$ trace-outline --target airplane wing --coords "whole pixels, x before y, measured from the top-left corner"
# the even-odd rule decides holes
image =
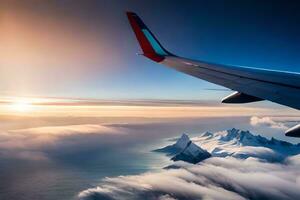
[[[127,16],[134,32],[143,52],[144,56],[156,62],[170,67],[179,71],[215,84],[221,85],[236,91],[222,100],[223,103],[247,103],[264,100],[267,100],[291,107],[300,110],[300,73],[295,73],[246,67],[242,67],[217,64],[180,57],[168,52],[159,42],[138,16],[132,12],[127,12]],[[300,127],[296,131],[292,128],[286,132],[286,136],[300,137]]]

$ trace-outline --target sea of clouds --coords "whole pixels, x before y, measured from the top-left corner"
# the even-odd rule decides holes
[[[56,154],[75,154],[81,151],[96,148],[104,148],[108,145],[112,145],[118,142],[117,138],[126,135],[125,128],[119,127],[113,127],[108,125],[88,124],[83,124],[81,125],[51,126],[23,129],[12,130],[0,133],[0,158],[5,159],[15,159],[38,160],[48,160]]]
[[[283,163],[269,163],[259,159],[251,158],[243,160],[231,157],[223,158],[210,158],[196,165],[179,162],[174,165],[171,169],[165,169],[160,172],[150,172],[135,176],[122,176],[104,179],[99,186],[82,191],[78,195],[78,199],[83,200],[94,200],[139,199],[152,200],[156,199],[167,200],[180,199],[184,200],[189,199],[219,200],[232,199],[271,199],[275,200],[290,199],[290,200],[299,199],[300,195],[300,155],[287,158]]]
[[[136,200],[140,199],[151,200],[183,200],[198,199],[211,200],[254,199],[291,200],[300,199],[300,155],[295,155],[280,159],[280,162],[273,161],[277,159],[270,159],[270,152],[265,152],[266,149],[270,151],[273,150],[258,146],[246,146],[242,149],[249,149],[243,153],[248,155],[244,159],[231,156],[221,157],[212,157],[194,165],[182,162],[176,162],[172,165],[165,168],[158,172],[149,172],[138,175],[130,176],[121,176],[103,179],[97,187],[90,188],[80,192],[77,197],[80,200]],[[250,118],[251,126],[265,126],[275,130],[278,129],[283,130],[287,128],[284,121],[276,121],[270,117],[254,117]]]
[[[205,199],[209,200],[230,199],[300,199],[300,155],[288,157],[281,162],[272,163],[263,158],[255,158],[250,155],[247,159],[240,159],[232,157],[212,157],[196,165],[180,162],[175,163],[172,167],[154,172],[149,172],[133,176],[120,176],[99,180],[99,185],[79,192],[76,198],[82,200],[142,199],[149,200],[159,199],[163,200],[180,199]],[[133,143],[143,143],[151,138],[160,137],[164,133],[166,138],[170,132],[178,131],[180,128],[185,129],[191,125],[172,129],[158,124],[133,124],[80,124],[82,125],[47,126],[32,128],[4,131],[0,132],[0,159],[22,159],[40,161],[48,161],[59,155],[76,156],[83,151],[96,153],[103,152],[109,147],[113,146],[120,151]],[[249,124],[255,127],[262,126],[270,127],[274,130],[285,130],[286,123],[269,118],[252,117]],[[258,151],[259,147],[248,152]]]

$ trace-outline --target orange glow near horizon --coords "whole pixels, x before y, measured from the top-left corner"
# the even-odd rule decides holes
[[[152,118],[186,118],[205,117],[240,116],[263,115],[273,114],[278,115],[273,109],[239,106],[215,105],[194,105],[184,104],[180,105],[166,104],[153,104],[143,105],[135,104],[127,105],[121,102],[117,103],[111,103],[108,101],[104,103],[90,100],[86,102],[72,99],[38,98],[26,98],[15,97],[11,98],[8,98],[2,101],[0,105],[0,114],[5,115],[28,116],[35,116],[33,117],[46,116],[63,117],[67,116],[84,117],[129,117]],[[284,109],[280,112],[281,116],[286,114],[291,115],[290,110],[285,111]]]

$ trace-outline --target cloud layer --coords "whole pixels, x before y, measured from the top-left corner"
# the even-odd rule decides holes
[[[250,124],[253,126],[265,126],[276,129],[285,130],[289,128],[285,125],[285,124],[281,122],[277,122],[272,119],[273,118],[267,117],[260,117],[262,118],[254,116],[250,118]]]
[[[76,153],[83,145],[86,150],[101,144],[104,147],[114,142],[113,138],[118,137],[125,134],[122,127],[115,127],[93,124],[84,124],[82,125],[54,126],[41,127],[35,128],[15,130],[0,133],[0,158],[13,158],[35,160],[46,160],[57,151],[61,154],[72,152]]]
[[[114,178],[105,178],[100,186],[83,191],[78,194],[79,200],[116,199],[184,199],[205,199],[209,200],[240,199],[299,199],[300,195],[299,186],[300,188],[300,156],[295,156],[286,160],[284,164],[267,163],[253,158],[242,160],[234,158],[211,158],[198,165],[193,165],[179,162],[171,169],[153,173],[147,173],[136,176],[122,176]]]

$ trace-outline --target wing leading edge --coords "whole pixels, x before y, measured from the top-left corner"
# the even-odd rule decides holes
[[[135,13],[127,12],[127,16],[140,45],[143,51],[144,56],[154,61],[165,65],[184,73],[207,81],[216,84],[229,88],[237,92],[222,100],[225,103],[246,103],[263,100],[267,100],[294,108],[300,110],[300,74],[287,72],[253,68],[232,66],[210,63],[202,61],[198,61],[173,55],[164,48],[142,21]],[[293,136],[300,137],[300,129],[297,134],[293,134]],[[286,135],[292,136],[287,133]]]

